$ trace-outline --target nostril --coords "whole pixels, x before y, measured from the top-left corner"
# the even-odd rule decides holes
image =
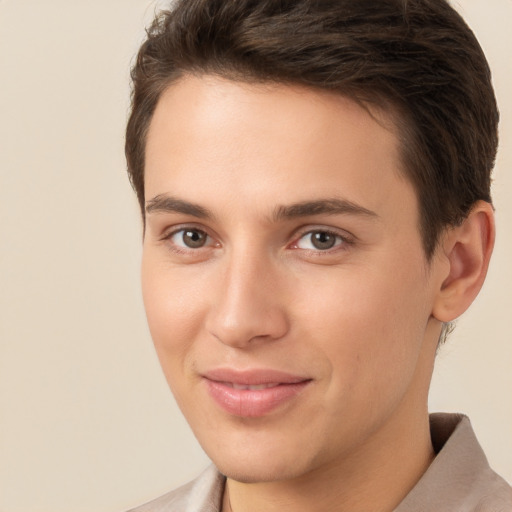
[[[241,348],[247,347],[254,344],[274,341],[283,337],[286,333],[288,329],[288,324],[284,312],[277,309],[272,312],[245,311],[235,318],[231,317],[216,317],[212,314],[207,322],[206,329],[215,339],[226,345]]]
[[[281,338],[288,330],[286,302],[276,292],[276,280],[272,270],[272,265],[261,256],[246,247],[243,252],[240,247],[236,253],[232,252],[229,257],[224,260],[214,292],[211,297],[210,307],[205,320],[205,329],[217,340],[227,345],[238,347],[246,347],[250,344],[272,341]]]

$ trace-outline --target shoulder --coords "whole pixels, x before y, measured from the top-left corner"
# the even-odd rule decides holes
[[[198,478],[158,498],[131,510],[128,512],[219,512],[224,489],[225,477],[219,473],[217,469],[212,465],[205,470]]]
[[[449,485],[454,496],[458,493],[473,508],[467,508],[476,512],[512,512],[512,487],[491,468],[474,432],[469,419],[465,415],[432,414],[432,428],[437,422],[438,428],[441,424],[441,430],[446,429],[449,435],[439,455],[446,457],[444,471],[440,471],[439,478]],[[450,427],[450,422],[454,428]]]
[[[475,507],[475,512],[512,512],[512,487],[502,478],[490,468],[481,475],[480,482],[480,494],[477,499],[478,503]]]

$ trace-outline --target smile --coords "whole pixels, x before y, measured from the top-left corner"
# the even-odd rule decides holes
[[[255,370],[240,372],[229,370],[215,370],[204,375],[204,380],[209,395],[218,406],[230,415],[242,417],[260,417],[288,404],[313,381],[309,378],[305,378],[271,370]]]
[[[224,384],[238,390],[259,390],[271,388],[280,385],[279,383],[271,383],[255,385],[249,385],[233,383],[226,382],[222,384]]]

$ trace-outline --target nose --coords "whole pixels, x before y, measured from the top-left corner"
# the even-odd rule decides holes
[[[261,258],[252,257],[246,252],[238,257],[232,257],[222,269],[217,285],[217,289],[206,320],[206,328],[208,332],[224,344],[238,348],[246,348],[262,342],[277,340],[283,337],[289,328],[285,305],[280,298],[278,272],[269,262]]]

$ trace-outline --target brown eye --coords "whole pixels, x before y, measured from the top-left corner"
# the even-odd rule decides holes
[[[330,233],[324,232],[315,232],[311,234],[311,243],[316,249],[323,250],[332,248],[336,242],[336,237]]]
[[[331,249],[337,245],[341,245],[344,241],[342,237],[328,231],[317,230],[306,233],[302,236],[297,243],[297,248],[301,249],[325,251]]]
[[[208,240],[208,235],[204,232],[200,230],[196,229],[183,229],[174,233],[171,238],[172,241],[175,245],[191,249],[197,249],[205,246]]]

